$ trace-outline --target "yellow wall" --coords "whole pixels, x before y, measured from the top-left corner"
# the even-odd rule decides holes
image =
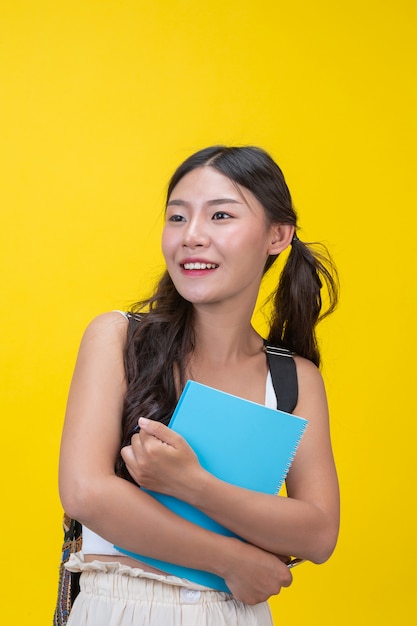
[[[415,411],[411,393],[415,385],[415,341],[416,123],[415,52],[416,4],[410,0],[290,1],[200,0],[75,0],[71,2],[3,0],[0,9],[0,54],[1,298],[2,360],[0,372],[2,432],[2,549],[0,623],[49,625],[54,602],[61,535],[61,511],[56,482],[58,448],[68,386],[81,333],[92,317],[105,310],[127,307],[153,281],[160,268],[159,233],[165,183],[174,167],[193,150],[215,142],[259,144],[273,153],[285,172],[300,214],[304,239],[326,239],[340,268],[343,300],[336,316],[323,324],[324,371],[331,405],[334,444],[342,491],[342,525],[339,545],[332,559],[322,567],[306,564],[294,570],[294,585],[271,602],[277,624],[363,625],[409,623],[414,610],[415,534]]]

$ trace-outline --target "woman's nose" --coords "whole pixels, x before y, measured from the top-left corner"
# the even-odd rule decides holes
[[[201,246],[207,246],[210,240],[209,233],[208,235],[207,229],[201,221],[202,220],[190,220],[185,231],[183,245],[191,248]]]

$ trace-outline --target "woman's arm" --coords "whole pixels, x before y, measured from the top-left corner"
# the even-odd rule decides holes
[[[66,512],[109,541],[130,551],[145,554],[154,558],[212,572],[224,578],[235,597],[247,603],[255,603],[266,599],[291,582],[291,576],[284,565],[276,557],[253,546],[209,532],[174,515],[149,495],[127,481],[115,475],[114,466],[121,440],[121,417],[126,386],[123,361],[123,351],[126,339],[127,321],[117,313],[109,313],[99,317],[90,324],[82,340],[70,390],[61,446],[59,480],[61,500]]]
[[[133,438],[132,445],[123,451],[129,470],[138,482],[145,487],[175,496],[188,502],[251,543],[276,554],[296,555],[318,563],[326,560],[333,551],[337,539],[339,523],[339,497],[337,477],[331,448],[327,402],[322,378],[317,368],[306,359],[296,358],[299,387],[299,401],[294,413],[307,419],[309,423],[294,460],[287,479],[288,498],[272,496],[242,489],[221,481],[201,468],[191,450],[179,436],[160,424],[150,422],[142,424],[141,435]],[[161,444],[161,440],[171,445]]]

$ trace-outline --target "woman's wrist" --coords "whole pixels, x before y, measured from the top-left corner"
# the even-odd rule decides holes
[[[249,544],[245,543],[239,539],[232,537],[227,537],[220,534],[216,539],[216,544],[213,553],[212,571],[217,575],[227,580],[227,579],[231,573],[238,571],[239,565]]]
[[[203,509],[207,500],[208,494],[212,494],[215,487],[215,483],[219,480],[209,472],[200,466],[199,466],[197,470],[188,476],[187,482],[182,485],[183,494],[175,496],[185,501],[192,506],[201,510]]]

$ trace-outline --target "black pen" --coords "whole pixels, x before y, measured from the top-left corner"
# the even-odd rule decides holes
[[[292,558],[287,564],[287,568],[291,569],[292,568],[306,561],[304,560],[306,559],[298,558]]]

